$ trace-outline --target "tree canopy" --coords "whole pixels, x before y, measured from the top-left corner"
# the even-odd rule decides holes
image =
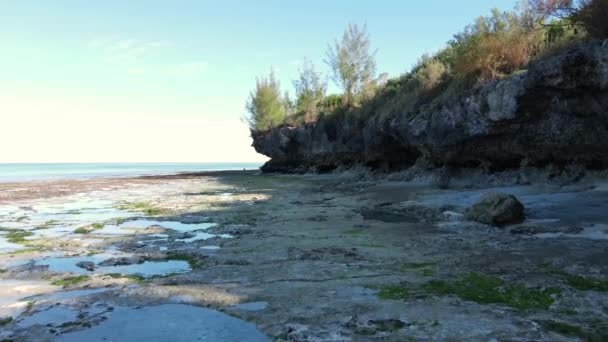
[[[346,29],[340,41],[336,40],[333,45],[329,45],[325,61],[332,71],[332,77],[336,84],[342,87],[344,91],[344,101],[346,105],[352,105],[355,101],[356,96],[366,89],[369,85],[373,83],[376,71],[375,52],[371,50],[370,39],[365,24],[361,29],[358,25],[350,23]]]
[[[280,84],[275,75],[274,70],[266,77],[261,77],[256,80],[256,88],[251,92],[246,105],[246,108],[250,115],[248,120],[251,131],[266,131],[283,123],[286,116],[286,100],[281,96]]]

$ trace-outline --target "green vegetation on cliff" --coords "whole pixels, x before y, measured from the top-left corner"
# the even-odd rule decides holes
[[[475,87],[510,76],[526,69],[530,62],[582,41],[597,38],[608,38],[608,3],[604,0],[529,0],[521,2],[514,10],[502,12],[496,9],[488,16],[479,17],[450,40],[445,48],[434,54],[422,56],[410,72],[387,81],[386,76],[376,77],[375,51],[371,47],[370,37],[365,28],[350,23],[341,39],[329,45],[325,60],[331,71],[334,82],[343,90],[342,94],[325,96],[326,88],[321,74],[316,71],[312,63],[306,62],[294,84],[296,91],[296,98],[293,102],[283,93],[273,73],[266,78],[259,78],[247,104],[248,119],[252,133],[267,131],[282,125],[297,126],[331,116],[352,120],[385,119],[397,113],[413,112],[424,106],[437,106],[467,92]]]

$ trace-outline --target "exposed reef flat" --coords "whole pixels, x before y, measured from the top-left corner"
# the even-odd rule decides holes
[[[137,340],[154,332],[145,328],[147,321],[168,329],[158,333],[216,337],[226,340],[267,339],[299,341],[436,340],[536,340],[544,341],[601,340],[608,338],[608,253],[606,247],[608,240],[608,183],[601,178],[588,177],[565,183],[515,182],[507,175],[487,183],[468,175],[462,183],[454,180],[449,189],[441,189],[433,184],[398,180],[398,175],[376,176],[353,172],[323,175],[272,175],[232,172],[169,177],[55,182],[45,189],[44,183],[2,184],[3,189],[20,195],[11,198],[3,192],[0,225],[2,238],[12,238],[12,243],[0,258],[0,297],[1,337],[18,341],[115,337],[116,329],[133,332],[124,339]],[[464,220],[466,210],[488,192],[512,193],[525,207],[525,222],[498,227]],[[210,319],[193,327],[186,319],[188,315],[203,315]],[[200,239],[191,238],[203,233],[210,235]],[[67,187],[65,194],[52,190]],[[169,307],[172,318],[162,313]]]

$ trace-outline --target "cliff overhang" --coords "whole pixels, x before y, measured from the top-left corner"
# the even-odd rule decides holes
[[[254,149],[272,159],[261,168],[267,172],[329,171],[337,168],[361,165],[374,169],[387,171],[404,169],[421,161],[433,167],[472,167],[493,170],[515,169],[524,166],[565,165],[575,164],[590,168],[608,168],[608,41],[595,41],[531,63],[528,69],[510,77],[477,88],[440,104],[429,104],[412,111],[404,110],[382,118],[373,116],[364,120],[349,120],[343,116],[330,117],[298,127],[279,127],[267,132],[252,134]]]

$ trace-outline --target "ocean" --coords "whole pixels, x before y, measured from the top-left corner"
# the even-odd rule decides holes
[[[12,182],[21,181],[84,178],[107,177],[122,177],[146,175],[169,174],[180,172],[186,172],[255,169],[260,167],[262,163],[0,163],[0,182]]]

